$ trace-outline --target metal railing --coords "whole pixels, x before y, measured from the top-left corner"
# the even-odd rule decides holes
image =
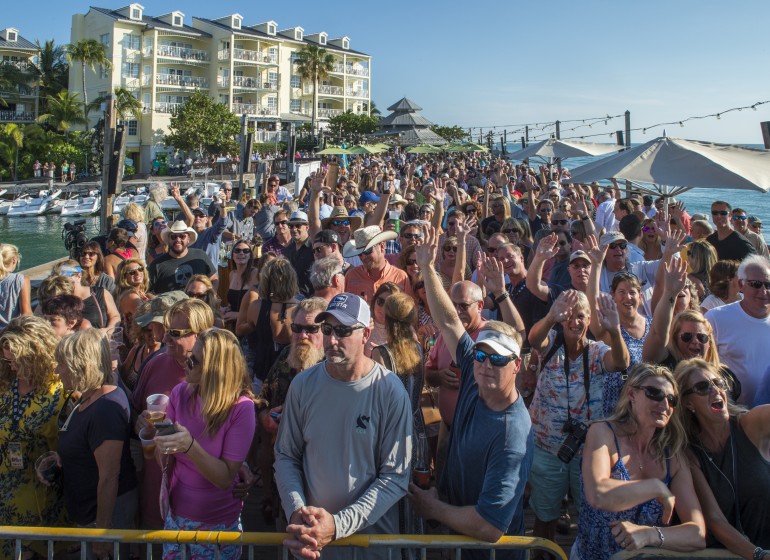
[[[326,85],[320,84],[322,85],[318,85],[318,93],[328,95],[334,95],[343,96],[343,87],[337,86]],[[303,88],[303,94],[310,94],[313,92],[313,88],[312,84],[306,84]]]
[[[362,67],[355,67],[351,64],[346,65],[346,73],[359,76],[369,76],[369,69]]]
[[[203,50],[159,44],[157,48],[157,55],[160,57],[164,57],[177,58],[185,60],[191,60],[199,62],[205,62],[209,61],[209,53]]]
[[[268,53],[257,51],[244,49],[234,48],[232,54],[233,61],[234,60],[249,62],[272,64],[278,64],[278,59],[277,55],[271,55]],[[218,50],[218,59],[223,61],[225,60],[229,60],[231,56],[230,50]]]
[[[202,77],[188,76],[173,74],[157,74],[155,77],[155,82],[157,85],[161,85],[183,87],[191,87],[208,88],[208,79]]]
[[[26,112],[4,111],[0,111],[0,121],[7,122],[30,121],[34,121],[36,117],[33,112]]]
[[[187,544],[207,544],[223,546],[244,546],[248,548],[247,558],[254,559],[254,548],[281,548],[283,560],[289,560],[289,550],[281,544],[288,535],[281,533],[248,533],[205,531],[157,531],[26,527],[0,527],[0,539],[15,540],[15,558],[21,558],[23,541],[47,542],[48,560],[54,560],[54,542],[72,541],[81,542],[81,559],[88,543],[99,542],[113,543],[113,559],[120,560],[120,543],[140,543],[146,545],[147,559],[152,560],[152,545],[175,544],[182,547],[182,559],[187,557]],[[453,549],[455,559],[460,560],[461,549],[478,549],[489,550],[490,558],[494,558],[494,552],[501,549],[540,550],[548,552],[563,560],[568,560],[564,552],[555,542],[535,537],[504,537],[494,544],[462,536],[426,535],[355,535],[332,542],[327,546],[340,547],[353,547],[354,559],[358,549],[387,548],[390,556],[394,549],[415,549],[422,560],[426,558],[428,549]],[[219,559],[219,551],[217,547],[215,557]]]
[[[156,102],[154,106],[154,111],[161,113],[172,113],[183,105],[183,103],[158,102]]]
[[[351,97],[365,98],[368,97],[368,91],[364,90],[346,90],[346,96]]]
[[[31,71],[34,67],[33,63],[26,61],[2,60],[4,61],[0,61],[0,64],[10,66],[15,66],[19,70],[23,72]]]

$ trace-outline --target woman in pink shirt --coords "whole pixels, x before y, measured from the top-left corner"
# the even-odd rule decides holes
[[[210,329],[200,334],[186,360],[186,381],[176,386],[171,393],[166,417],[174,422],[175,433],[154,438],[162,465],[168,460],[169,488],[169,511],[165,521],[165,530],[242,531],[240,516],[244,501],[232,493],[240,479],[239,471],[247,455],[256,427],[254,400],[245,360],[235,336],[226,330]],[[214,545],[190,545],[188,554],[191,559],[215,557]],[[219,556],[225,560],[240,558],[240,546],[219,546]],[[182,555],[178,545],[164,545],[164,560],[175,559]]]

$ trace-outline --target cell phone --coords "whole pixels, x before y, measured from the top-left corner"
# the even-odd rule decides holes
[[[330,162],[328,168],[326,179],[326,186],[329,188],[334,189],[337,187],[339,174],[339,164],[336,162]]]
[[[173,422],[165,421],[164,422],[160,422],[154,425],[155,429],[156,429],[157,435],[164,436],[170,435],[178,432]]]

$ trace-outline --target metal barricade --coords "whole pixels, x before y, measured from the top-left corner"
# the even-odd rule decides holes
[[[148,560],[153,560],[153,545],[180,544],[183,559],[188,557],[186,546],[193,544],[240,545],[248,548],[242,557],[255,560],[255,548],[281,548],[283,560],[289,560],[289,550],[282,544],[287,535],[283,533],[229,532],[203,531],[154,531],[30,527],[6,527],[0,527],[0,539],[15,541],[15,560],[22,560],[22,541],[47,541],[48,560],[54,559],[54,542],[73,541],[81,543],[80,559],[85,560],[87,544],[97,542],[113,542],[113,560],[120,560],[119,545],[123,543],[140,543],[146,546]],[[327,546],[353,548],[353,557],[366,558],[365,550],[371,548],[388,548],[388,557],[401,558],[391,553],[397,549],[414,549],[422,560],[426,560],[428,550],[450,549],[454,551],[454,560],[460,560],[461,549],[489,549],[490,559],[495,560],[495,551],[503,549],[534,550],[547,551],[562,560],[568,560],[563,550],[555,542],[535,537],[504,537],[494,544],[463,536],[423,535],[354,535],[334,542]],[[219,550],[215,549],[215,558],[219,559]]]

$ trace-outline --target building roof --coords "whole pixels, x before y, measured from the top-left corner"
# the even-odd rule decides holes
[[[143,24],[149,29],[157,29],[167,31],[173,31],[205,37],[212,37],[212,35],[204,31],[197,29],[185,24],[180,27],[174,26],[153,16],[149,16],[142,13],[142,17],[141,21],[128,18],[117,11],[105,8],[101,8],[92,6],[91,9],[119,21],[138,24]]]
[[[399,111],[414,112],[421,111],[422,107],[419,106],[415,103],[408,99],[405,97],[400,100],[386,109],[389,111]]]
[[[419,144],[429,144],[437,146],[443,145],[447,143],[445,139],[426,127],[425,129],[410,129],[402,132],[396,143],[401,146],[411,146]]]
[[[432,126],[433,123],[421,115],[413,113],[408,113],[394,112],[382,119],[378,123],[380,127],[405,127],[409,128],[414,127],[418,127],[423,128]]]
[[[31,50],[38,51],[39,49],[35,43],[28,40],[24,38],[20,35],[17,35],[17,41],[11,42],[6,41],[0,37],[0,48],[5,49]]]
[[[247,35],[279,41],[283,39],[283,37],[279,37],[265,33],[265,32],[255,29],[254,26],[243,26],[239,29],[235,29],[219,21],[214,20],[197,16],[192,19],[196,19],[226,30],[230,31],[236,34],[240,34]]]
[[[433,123],[418,113],[422,108],[405,97],[388,108],[392,113],[381,119],[378,124],[382,132],[397,132],[402,133],[397,144],[406,146],[424,143],[442,145],[446,143],[444,139],[429,129]]]

